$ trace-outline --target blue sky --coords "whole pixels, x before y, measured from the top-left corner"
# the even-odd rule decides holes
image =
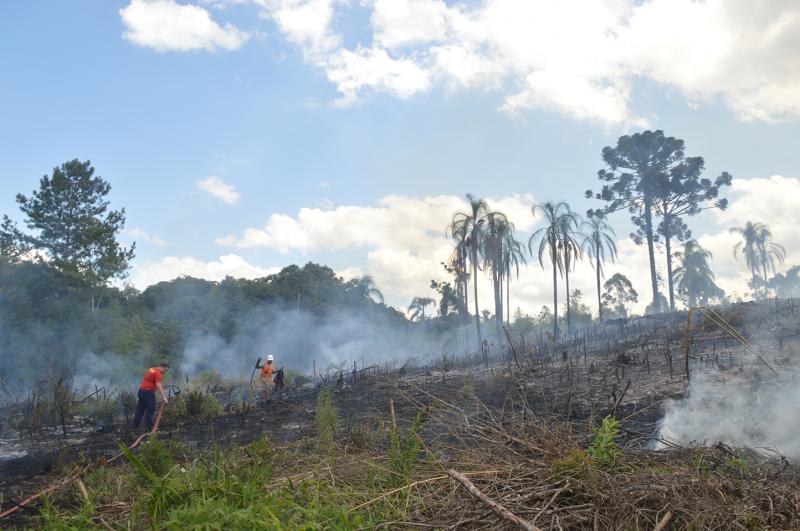
[[[112,204],[127,208],[129,238],[139,242],[131,278],[139,287],[180,274],[253,276],[293,262],[318,261],[349,274],[372,273],[395,304],[405,304],[414,289],[423,294],[444,249],[440,231],[446,208],[416,201],[429,196],[455,199],[467,192],[516,204],[522,237],[530,233],[532,220],[522,221],[525,209],[538,200],[567,199],[580,213],[593,204],[583,199],[583,190],[597,185],[601,148],[621,135],[650,127],[687,140],[688,154],[705,156],[710,177],[726,169],[745,182],[732,192],[733,213],[704,215],[692,223],[714,250],[729,248],[726,226],[737,216],[761,216],[788,245],[798,232],[777,214],[796,210],[800,156],[800,84],[797,6],[791,2],[764,2],[764,12],[745,20],[732,15],[737,1],[697,7],[690,2],[602,2],[602,13],[570,14],[553,2],[457,2],[378,0],[347,4],[325,0],[220,0],[216,1],[128,0],[122,1],[5,1],[0,6],[0,212],[16,217],[15,193],[29,193],[52,167],[72,158],[91,159],[98,173],[112,183]],[[298,211],[311,208],[337,234],[350,234],[361,211],[339,216],[346,208],[379,209],[386,196],[403,196],[414,203],[364,219],[389,240],[405,222],[432,238],[385,244],[355,233],[339,241],[328,232],[305,226]],[[688,13],[702,20],[707,30],[683,35],[699,52],[688,59],[681,47],[664,56],[670,42],[659,41],[647,24],[684,20]],[[539,41],[514,30],[514,19],[530,17],[564,29],[568,41]],[[544,302],[545,281],[532,271],[521,284],[521,305],[531,309]],[[240,197],[232,205],[202,190],[197,183],[214,176]],[[727,289],[743,291],[740,273],[730,257],[718,256]],[[613,27],[627,43],[607,42],[604,32],[586,35],[584,24]],[[260,230],[273,236],[258,243],[244,238],[246,229]],[[268,227],[273,215],[284,215],[293,225]],[[767,44],[755,36],[777,24],[773,39]],[[621,241],[628,230],[624,216],[616,220]],[[782,200],[772,213],[751,205],[771,205],[774,198]],[[294,230],[305,243],[290,242]]]

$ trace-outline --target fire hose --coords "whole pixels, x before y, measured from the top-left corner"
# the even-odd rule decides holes
[[[81,472],[86,472],[85,468],[84,470],[76,472],[56,482],[49,485],[36,494],[32,495],[17,503],[10,508],[0,513],[0,519],[7,517],[30,504],[45,495],[60,489],[79,479]],[[166,404],[162,402],[157,412],[151,431],[141,434],[127,449],[135,448],[147,437],[156,433]],[[108,459],[101,459],[99,463],[105,465],[113,462],[123,455],[125,452],[121,452]]]

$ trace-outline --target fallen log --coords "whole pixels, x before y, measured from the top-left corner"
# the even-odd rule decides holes
[[[501,504],[489,498],[470,482],[468,478],[453,469],[448,469],[447,474],[454,479],[463,485],[469,493],[493,510],[500,517],[510,522],[527,531],[542,531],[541,529],[524,520],[512,513]]]

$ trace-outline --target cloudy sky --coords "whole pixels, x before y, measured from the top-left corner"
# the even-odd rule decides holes
[[[573,0],[76,0],[7,0],[0,6],[0,211],[19,219],[13,196],[33,190],[42,174],[69,158],[91,159],[99,174],[112,183],[112,205],[127,208],[128,225],[123,239],[137,242],[137,257],[129,280],[139,288],[184,274],[217,280],[229,275],[257,278],[290,263],[321,262],[345,275],[372,274],[392,304],[406,305],[414,295],[426,295],[431,278],[444,278],[440,263],[450,252],[442,231],[468,191],[489,200],[491,206],[509,214],[524,242],[537,225],[529,209],[537,201],[568,200],[579,213],[598,205],[583,198],[584,189],[596,187],[601,149],[625,134],[655,127],[686,140],[688,154],[705,156],[709,178],[727,170],[734,175],[729,211],[705,213],[689,222],[702,244],[712,251],[720,285],[731,294],[744,295],[747,270],[733,259],[728,228],[749,220],[767,223],[789,252],[788,264],[800,263],[800,42],[800,4],[795,0]],[[619,234],[620,263],[607,269],[628,274],[647,302],[646,252],[625,237],[631,230],[625,214],[611,219]],[[533,312],[550,298],[548,278],[538,266],[525,269],[512,292],[512,305]],[[591,271],[586,265],[577,276],[576,286],[592,294]]]

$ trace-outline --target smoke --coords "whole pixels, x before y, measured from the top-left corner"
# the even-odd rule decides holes
[[[347,368],[357,361],[359,367],[388,360],[404,360],[425,358],[436,351],[438,343],[426,338],[421,326],[411,327],[387,322],[365,312],[341,313],[320,317],[305,311],[285,310],[263,307],[239,317],[236,322],[236,334],[228,343],[217,335],[191,334],[180,364],[181,373],[194,374],[206,370],[216,370],[226,378],[241,378],[250,374],[258,357],[265,358],[267,354],[275,355],[275,365],[310,374],[314,365],[318,371]]]
[[[762,366],[753,365],[720,372],[716,369],[694,372],[689,386],[687,396],[681,400],[668,402],[665,407],[665,415],[660,426],[660,439],[678,443],[712,444],[718,442],[765,451],[773,450],[793,460],[800,460],[800,425],[797,421],[800,416],[800,388],[797,371],[790,368],[783,368],[779,371],[781,377],[777,378]]]

